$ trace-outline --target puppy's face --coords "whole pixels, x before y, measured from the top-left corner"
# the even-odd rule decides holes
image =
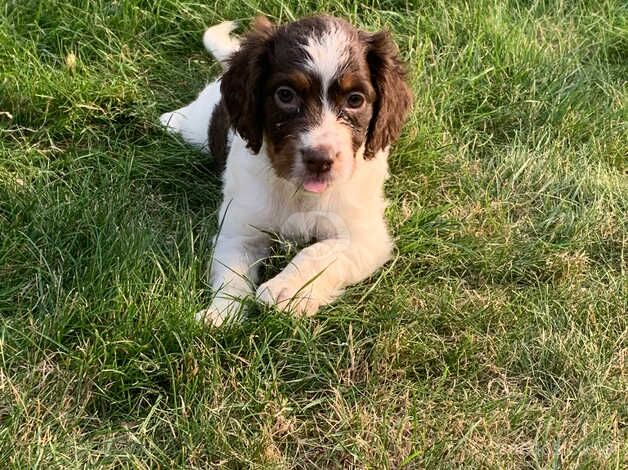
[[[312,17],[280,27],[259,20],[234,56],[222,81],[222,93],[233,125],[254,152],[258,153],[263,143],[277,175],[293,182],[307,192],[321,193],[335,183],[348,180],[352,175],[356,159],[373,157],[376,152],[385,148],[397,137],[410,104],[410,94],[404,79],[404,73],[389,36],[384,33],[369,34],[360,32],[344,21],[329,17]]]

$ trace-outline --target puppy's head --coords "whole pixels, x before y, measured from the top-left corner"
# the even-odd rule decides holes
[[[411,93],[405,81],[405,72],[391,38],[387,32],[369,33],[359,31],[343,20],[324,16],[308,18],[282,26],[275,26],[265,19],[257,19],[238,52],[233,55],[221,82],[221,91],[233,126],[254,153],[258,153],[263,144],[278,176],[288,179],[309,192],[321,193],[334,183],[348,180],[352,175],[356,158],[372,159],[378,151],[386,149],[398,136],[411,103]]]

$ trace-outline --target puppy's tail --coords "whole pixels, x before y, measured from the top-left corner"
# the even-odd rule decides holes
[[[220,62],[225,70],[227,67],[227,62],[230,56],[238,50],[240,46],[240,39],[229,34],[238,26],[236,21],[226,21],[208,28],[203,35],[203,43],[206,49]]]

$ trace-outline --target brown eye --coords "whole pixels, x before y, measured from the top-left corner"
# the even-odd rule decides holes
[[[291,88],[286,86],[280,86],[275,92],[275,98],[278,105],[283,107],[288,106],[292,106],[296,104],[296,95],[295,91]]]
[[[361,107],[364,103],[365,102],[365,98],[362,94],[357,92],[353,92],[348,95],[346,101],[346,106],[349,108],[353,109],[357,109]]]

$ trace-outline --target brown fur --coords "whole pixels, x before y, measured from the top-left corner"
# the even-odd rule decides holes
[[[263,124],[260,118],[263,114],[261,98],[267,70],[265,63],[269,44],[276,28],[266,18],[258,17],[254,22],[250,33],[245,37],[240,50],[232,56],[228,68],[223,77],[221,84],[221,92],[233,126],[254,153],[258,153],[262,145],[263,129]]]
[[[393,143],[398,138],[412,103],[412,97],[410,89],[406,81],[406,73],[405,68],[398,55],[396,47],[389,33],[385,32],[380,32],[372,34],[362,34],[362,39],[367,45],[367,58],[370,68],[372,81],[377,91],[378,98],[374,107],[374,114],[369,127],[368,136],[366,145],[365,158],[372,158],[376,152],[385,148]]]
[[[212,113],[208,133],[208,145],[210,152],[214,159],[214,162],[218,170],[223,171],[226,165],[226,162],[229,151],[228,134],[230,127],[229,113],[222,99],[215,107]]]

